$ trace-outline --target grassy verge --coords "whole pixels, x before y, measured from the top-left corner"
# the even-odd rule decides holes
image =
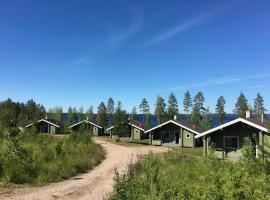
[[[91,169],[102,161],[105,157],[105,153],[99,144],[98,145],[91,141],[89,135],[77,133],[70,134],[69,136],[63,137],[55,137],[50,135],[30,133],[23,133],[13,137],[9,136],[1,138],[0,149],[0,179],[4,184],[8,184],[12,183],[17,184],[24,184],[39,185],[62,180]]]
[[[111,200],[122,199],[128,199],[132,200],[139,199],[155,199],[159,200],[164,199],[236,199],[270,199],[270,176],[264,171],[251,169],[239,162],[238,163],[218,160],[211,160],[204,158],[200,158],[181,153],[176,151],[172,151],[161,155],[156,155],[150,154],[143,160],[129,166],[129,170],[124,174],[115,178],[114,192],[110,198]]]

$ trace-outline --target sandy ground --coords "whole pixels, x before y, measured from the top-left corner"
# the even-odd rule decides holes
[[[103,162],[92,170],[87,173],[82,174],[65,181],[50,184],[45,186],[39,187],[35,187],[15,189],[9,189],[5,191],[0,192],[0,199],[4,200],[8,199],[25,200],[25,199],[32,200],[41,200],[62,199],[69,200],[67,199],[86,200],[94,199],[92,200],[106,199],[112,191],[113,183],[114,183],[113,178],[115,175],[115,171],[121,173],[128,168],[126,167],[131,161],[134,162],[137,160],[139,155],[145,155],[151,151],[155,153],[164,152],[168,151],[168,149],[164,147],[144,146],[129,147],[117,145],[99,139],[95,139],[96,143],[101,144],[106,152],[106,157]]]

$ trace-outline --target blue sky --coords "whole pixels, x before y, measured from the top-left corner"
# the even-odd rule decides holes
[[[153,112],[156,96],[160,95],[167,99],[169,93],[174,92],[177,96],[182,113],[182,100],[184,92],[189,89],[193,96],[199,91],[203,91],[206,99],[205,105],[214,111],[215,106],[218,96],[224,95],[227,102],[226,111],[230,113],[241,90],[245,93],[251,105],[257,92],[261,92],[265,99],[266,106],[270,111],[270,2],[266,0],[258,1],[208,1],[184,1],[174,0],[170,1],[116,0],[94,0],[88,1],[78,0],[74,1],[34,0],[16,0],[0,1],[0,70],[0,100],[11,98],[16,101],[25,101],[31,98],[49,108],[60,105],[65,109],[69,106],[84,106],[85,109],[92,105],[96,108],[101,101],[106,101],[110,96],[116,100],[121,100],[125,108],[130,111],[133,106],[138,106],[143,97],[147,98]]]

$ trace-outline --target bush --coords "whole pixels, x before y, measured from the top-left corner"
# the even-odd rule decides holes
[[[84,172],[92,168],[101,162],[104,157],[104,152],[100,145],[93,143],[88,135],[76,133],[70,135],[62,138],[44,134],[37,134],[34,132],[25,132],[13,137],[9,135],[5,136],[3,140],[0,143],[0,177],[4,183],[14,183],[18,184],[25,183],[35,185],[41,185],[50,182],[58,181],[73,176],[78,173]]]
[[[261,171],[255,173],[251,173],[239,163],[219,160],[213,160],[205,158],[198,158],[174,151],[160,156],[151,154],[144,160],[130,167],[126,173],[116,178],[113,193],[110,198],[113,200],[120,199],[155,199],[159,200],[164,199],[217,199],[270,199],[270,189],[269,185],[270,181],[270,177]]]

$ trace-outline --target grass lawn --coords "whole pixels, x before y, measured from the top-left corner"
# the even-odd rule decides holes
[[[56,137],[48,134],[30,133],[22,133],[11,137],[5,137],[0,139],[0,181],[7,185],[8,184],[20,184],[41,185],[51,182],[54,182],[69,178],[79,173],[85,172],[97,165],[105,158],[105,153],[101,146],[93,142],[89,136],[81,133],[73,133],[65,137]]]
[[[187,148],[183,148],[185,147],[179,149],[175,149],[177,150],[184,154],[189,154],[195,156],[203,157],[203,147]]]
[[[135,164],[129,166],[128,170],[125,174],[115,176],[115,181],[114,190],[110,198],[112,200],[125,199],[134,200],[138,199],[143,200],[153,199],[157,200],[191,199],[202,199],[206,200],[213,199],[234,199],[238,200],[247,199],[270,199],[270,173],[259,167],[251,167],[240,162],[232,162],[213,159],[201,158],[182,153],[179,151],[173,151],[160,155],[150,154]]]

